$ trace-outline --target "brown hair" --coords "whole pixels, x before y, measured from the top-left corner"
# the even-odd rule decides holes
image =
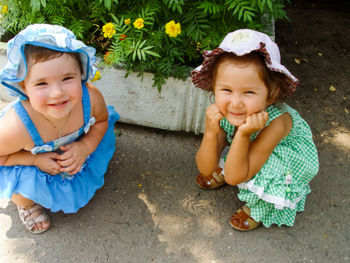
[[[225,61],[231,60],[235,63],[240,65],[250,63],[254,63],[258,66],[260,79],[262,79],[268,90],[268,94],[267,101],[271,102],[280,101],[280,87],[285,83],[284,75],[281,73],[272,71],[268,69],[265,63],[263,55],[259,52],[252,52],[248,54],[243,56],[238,56],[232,53],[224,53],[219,56],[215,61],[213,66],[212,75],[212,91],[214,91],[215,82],[219,65]]]
[[[67,54],[77,61],[81,74],[84,72],[83,67],[79,53],[73,52],[62,52],[42,47],[38,46],[34,46],[30,44],[26,45],[24,50],[25,56],[28,66],[36,63],[45,61],[62,56],[63,54]]]

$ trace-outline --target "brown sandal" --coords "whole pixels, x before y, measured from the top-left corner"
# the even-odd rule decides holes
[[[262,223],[258,222],[257,222],[246,213],[243,209],[243,207],[239,209],[238,209],[235,214],[231,217],[230,222],[231,226],[235,229],[241,231],[249,231],[254,229],[258,227]]]
[[[225,180],[224,177],[221,172],[222,172],[222,168],[218,167],[218,168],[212,175],[206,176],[199,174],[196,178],[196,185],[203,189],[214,189],[219,187],[225,184]]]

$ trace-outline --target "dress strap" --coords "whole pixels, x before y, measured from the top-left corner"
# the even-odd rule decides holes
[[[82,83],[82,93],[83,91],[82,98],[82,102],[84,118],[84,126],[88,124],[90,119],[91,113],[91,105],[89,93],[87,88],[85,84],[86,83]]]
[[[25,126],[32,139],[34,143],[34,145],[43,145],[44,143],[40,135],[30,117],[26,110],[23,106],[20,100],[18,102],[14,104],[14,108],[17,114],[20,118]]]
[[[85,83],[82,83],[82,88],[83,92],[82,101],[84,116],[84,132],[85,134],[89,132],[90,126],[92,126],[95,122],[96,121],[94,117],[90,117],[91,115],[91,105],[89,93]]]

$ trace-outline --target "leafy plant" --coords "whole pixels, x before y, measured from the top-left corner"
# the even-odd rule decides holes
[[[198,1],[182,0],[83,0],[0,0],[3,9],[2,20],[2,27],[14,34],[32,23],[48,23],[62,25],[72,30],[77,37],[89,45],[96,47],[100,55],[104,57],[104,63],[107,67],[116,66],[126,69],[127,75],[131,72],[139,72],[140,77],[145,72],[152,72],[154,76],[154,85],[160,90],[168,76],[183,79],[188,78],[190,70],[201,62],[201,53],[205,50],[216,48],[227,33],[240,28],[249,28],[269,33],[264,21],[268,21],[287,18],[283,5],[291,0],[202,0]]]

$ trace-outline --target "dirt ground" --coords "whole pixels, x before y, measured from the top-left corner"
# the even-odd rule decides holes
[[[349,25],[350,19],[350,3],[346,1],[312,0],[313,1],[294,0],[287,10],[290,21],[277,21],[276,26],[276,41],[280,47],[282,60],[290,71],[301,80],[294,96],[288,102],[301,111],[312,127],[316,141],[320,143],[325,132],[333,128],[342,128],[349,129],[350,100],[350,29]]]
[[[350,189],[350,121],[350,2],[334,0],[295,0],[286,8],[290,21],[277,21],[276,26],[276,41],[280,47],[283,63],[300,80],[300,84],[288,103],[299,111],[311,127],[319,153],[320,172],[311,183],[312,192],[307,199],[305,212],[298,214],[293,227],[272,227],[268,229],[261,227],[249,233],[236,232],[229,226],[228,219],[241,204],[236,198],[237,188],[227,186],[211,191],[204,191],[195,186],[194,181],[197,172],[194,156],[202,137],[184,132],[169,132],[123,124],[116,125],[121,134],[117,139],[117,151],[108,171],[104,187],[99,190],[88,205],[75,214],[51,213],[53,224],[49,232],[35,237],[26,231],[19,221],[15,205],[0,203],[0,262],[49,262],[113,262],[198,262],[202,263],[255,262],[350,262]]]

